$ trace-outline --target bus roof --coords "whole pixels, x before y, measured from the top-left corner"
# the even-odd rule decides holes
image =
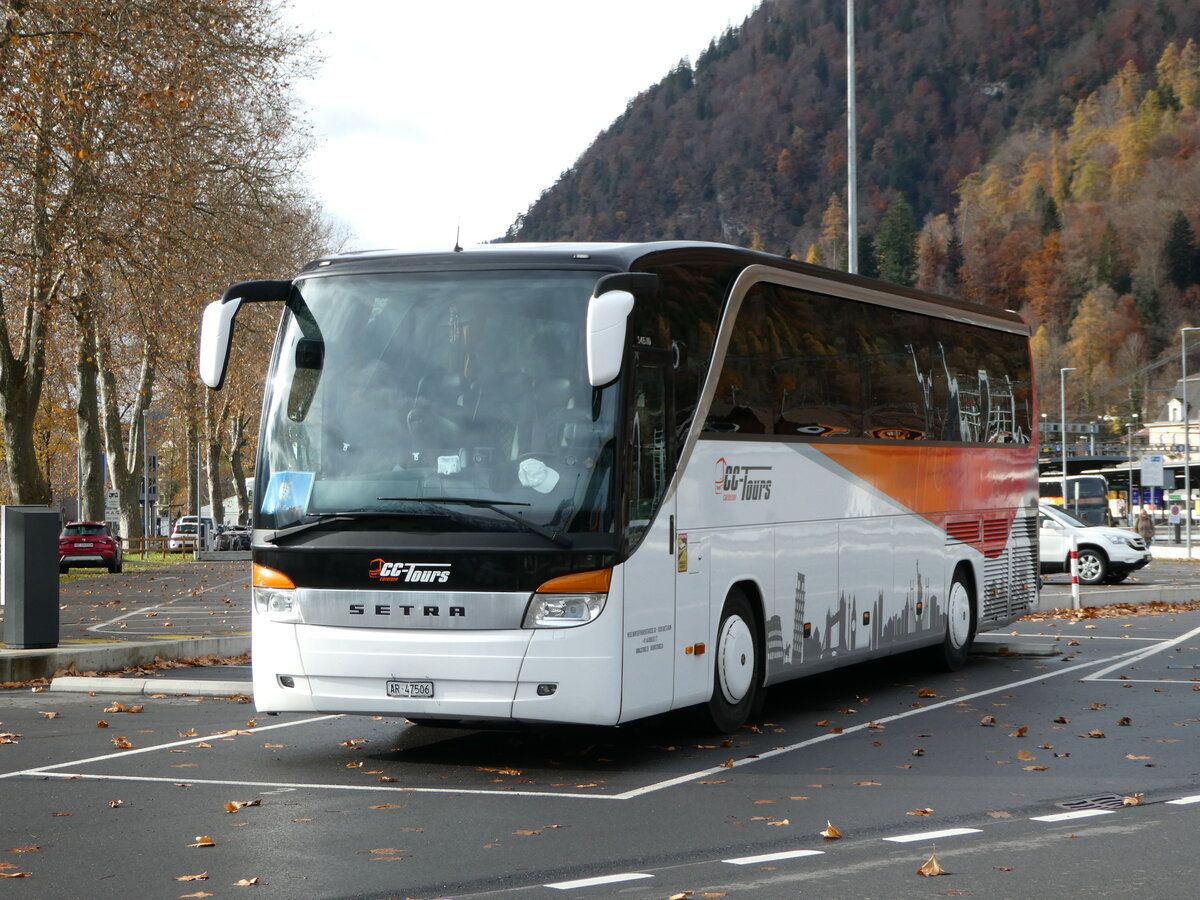
[[[880,281],[784,257],[722,243],[698,241],[660,241],[656,242],[592,243],[585,242],[484,244],[462,249],[438,251],[371,250],[339,254],[314,260],[301,269],[300,278],[327,274],[352,274],[394,271],[473,269],[575,268],[583,264],[590,268],[618,271],[635,271],[642,265],[668,262],[673,258],[695,262],[705,261],[733,263],[743,266],[762,265],[821,278],[848,286],[879,291],[970,312],[975,317],[982,315],[1004,322],[1026,324],[1017,313],[913,288]]]

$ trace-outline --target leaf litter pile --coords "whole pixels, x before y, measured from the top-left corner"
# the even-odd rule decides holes
[[[1036,621],[1063,620],[1078,621],[1092,619],[1108,619],[1182,614],[1200,611],[1200,601],[1191,601],[1179,603],[1168,603],[1160,601],[1154,601],[1144,604],[1134,604],[1120,603],[1103,606],[1084,607],[1079,610],[1064,608],[1035,612],[1023,617],[1020,621]]]

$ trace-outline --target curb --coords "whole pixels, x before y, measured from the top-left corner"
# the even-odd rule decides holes
[[[55,671],[68,668],[73,664],[78,671],[119,671],[125,668],[152,664],[156,657],[165,660],[185,659],[214,654],[221,656],[240,656],[250,651],[250,635],[242,634],[215,637],[103,644],[68,645],[46,650],[0,650],[0,682],[19,682],[52,677]]]
[[[233,695],[253,697],[252,683],[248,681],[187,679],[177,678],[115,678],[72,676],[53,678],[49,688],[50,692],[82,692],[100,694],[138,695],[145,696],[168,694],[179,696],[228,696]]]

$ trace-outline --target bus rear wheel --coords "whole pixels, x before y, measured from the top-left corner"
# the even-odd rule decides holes
[[[761,694],[762,650],[759,632],[751,603],[740,589],[734,589],[729,594],[724,605],[715,643],[713,694],[707,705],[707,719],[718,731],[729,733],[741,727],[756,708]]]
[[[942,643],[932,648],[931,658],[937,668],[947,671],[959,671],[967,661],[970,647],[975,637],[977,628],[977,614],[975,597],[969,580],[960,567],[955,573],[947,598],[947,621],[945,634]]]

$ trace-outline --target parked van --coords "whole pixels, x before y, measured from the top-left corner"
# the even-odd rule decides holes
[[[1079,582],[1085,584],[1113,584],[1122,581],[1131,573],[1147,565],[1152,557],[1142,537],[1133,531],[1105,526],[1090,526],[1064,509],[1048,504],[1040,504],[1039,509],[1039,550],[1040,570],[1043,575],[1070,571],[1070,556],[1072,537],[1077,539],[1078,553],[1077,560]]]

